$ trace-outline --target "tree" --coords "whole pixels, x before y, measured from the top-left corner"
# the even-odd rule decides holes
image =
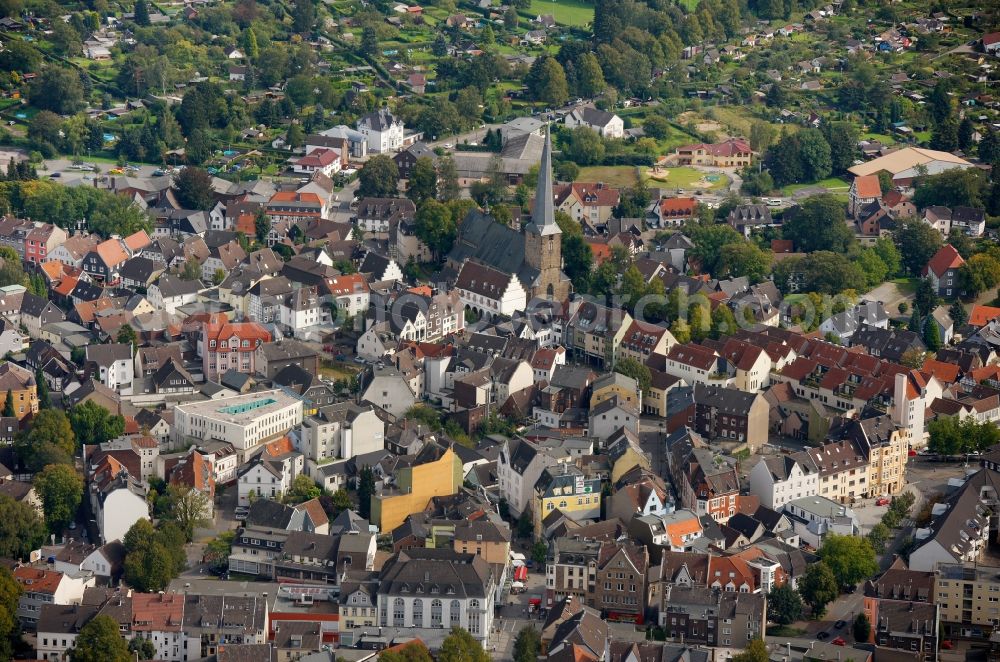
[[[516,10],[513,6],[509,6],[505,11],[503,19],[505,28],[510,31],[514,31],[517,29],[519,22],[519,18]]]
[[[759,153],[763,153],[773,144],[777,137],[777,130],[772,124],[762,121],[752,121],[749,138],[752,150]]]
[[[912,275],[919,276],[924,268],[940,246],[942,242],[940,234],[929,225],[918,220],[910,219],[903,219],[898,222],[894,237],[905,268]]]
[[[122,344],[128,344],[132,346],[134,350],[138,343],[137,335],[134,328],[130,325],[124,323],[119,329],[116,335],[116,342]]]
[[[443,641],[437,656],[437,662],[489,662],[490,656],[484,649],[481,643],[474,639],[468,631],[456,626],[452,629],[450,634]]]
[[[720,277],[727,276],[732,278],[741,277],[747,277],[753,285],[765,280],[770,271],[773,257],[770,251],[763,250],[754,243],[746,242],[725,244],[720,251],[719,262],[720,274],[714,274]]]
[[[378,154],[370,159],[363,167],[359,174],[359,181],[358,196],[363,197],[392,197],[396,195],[398,190],[397,184],[399,177],[398,169],[394,161],[388,155]]]
[[[255,235],[258,242],[264,243],[271,228],[271,222],[264,209],[262,208],[257,211],[254,222],[255,231]]]
[[[289,127],[286,136],[286,142],[293,149],[301,147],[305,141],[305,135],[302,126],[297,123],[292,123]]]
[[[419,157],[415,163],[410,175],[407,191],[407,196],[418,205],[426,199],[435,199],[437,195],[437,173],[433,160],[428,157]]]
[[[831,147],[819,129],[804,129],[796,134],[799,147],[804,181],[814,182],[824,179],[830,175],[832,171]]]
[[[929,352],[937,352],[941,347],[941,341],[940,332],[937,324],[931,316],[929,316],[924,326],[923,338]]]
[[[965,308],[960,301],[956,299],[949,308],[948,313],[956,329],[965,325],[968,320],[968,314]]]
[[[645,135],[658,140],[662,140],[668,136],[671,128],[669,122],[663,117],[659,115],[650,115],[643,123],[643,131]]]
[[[959,206],[983,208],[989,182],[988,174],[977,168],[956,168],[933,175],[929,175],[917,178],[913,199],[914,204],[919,210],[935,204],[952,208]]]
[[[178,201],[186,209],[208,211],[213,205],[212,177],[206,170],[193,166],[187,166],[175,177],[174,184]]]
[[[895,277],[901,272],[902,264],[902,259],[898,249],[893,241],[890,237],[880,237],[875,243],[872,248],[886,267],[887,273],[887,277]]]
[[[184,535],[180,528],[170,522],[163,524],[158,532],[147,519],[139,519],[129,530],[122,541],[126,551],[124,566],[125,581],[135,589],[145,592],[153,592],[164,590],[169,583],[185,567]]]
[[[969,153],[974,144],[973,139],[975,128],[973,123],[967,115],[957,127],[957,144],[959,149],[966,153]]]
[[[588,127],[580,126],[570,131],[568,144],[564,148],[564,156],[581,166],[598,164],[603,160],[605,152],[604,141],[600,135]]]
[[[206,526],[210,523],[207,514],[211,506],[210,498],[204,493],[185,485],[176,485],[172,484],[167,487],[167,495],[170,505],[169,518],[176,522],[185,536],[187,542],[192,542],[194,535],[194,529],[201,526]]]
[[[586,291],[593,264],[593,257],[591,248],[580,236],[571,235],[563,238],[562,247],[563,268],[566,274],[571,280],[576,291]]]
[[[802,599],[798,592],[793,589],[789,583],[785,583],[772,589],[768,595],[768,607],[769,615],[777,624],[787,625],[800,619],[803,611],[803,604]]]
[[[980,160],[986,163],[991,164],[1000,160],[1000,133],[993,129],[989,129],[980,141],[977,150]],[[1,58],[3,53],[0,53]]]
[[[538,539],[531,548],[530,555],[533,561],[541,566],[545,563],[548,552],[548,545],[543,541]]]
[[[13,395],[12,390],[8,389],[5,400],[3,411],[3,417],[15,417],[16,413]]]
[[[852,122],[838,122],[825,122],[822,126],[822,133],[830,148],[831,168],[833,173],[838,174],[845,173],[848,169],[859,156],[858,143],[858,131]]]
[[[304,502],[319,497],[322,491],[320,488],[310,477],[300,473],[294,480],[284,499],[285,502],[295,504]]]
[[[982,292],[994,288],[1000,280],[1000,262],[992,255],[988,253],[980,253],[970,257],[958,270],[958,281],[961,289],[968,296],[977,296]]]
[[[54,65],[45,68],[32,84],[29,90],[29,99],[34,107],[45,110],[49,110],[60,115],[72,115],[84,107],[84,91],[80,77],[75,70]]]
[[[651,385],[651,373],[648,367],[633,358],[628,357],[621,359],[615,363],[615,372],[630,377],[636,381],[639,388],[643,393],[648,393]]]
[[[577,63],[577,93],[584,98],[592,98],[603,93],[607,86],[600,63],[596,55],[590,52],[585,52],[580,57]]]
[[[555,168],[555,173],[557,180],[565,182],[572,182],[578,177],[580,170],[579,166],[575,163],[571,161],[561,161]]]
[[[366,465],[359,471],[358,484],[358,496],[359,502],[358,513],[363,518],[368,519],[371,514],[371,499],[375,492],[375,478],[371,467]]]
[[[362,36],[360,44],[361,53],[370,57],[374,57],[378,55],[379,51],[378,35],[374,27],[370,25],[366,25],[362,30]]]
[[[15,450],[30,471],[39,471],[49,464],[71,464],[76,448],[76,438],[68,419],[62,410],[56,409],[41,410],[34,418],[32,426],[15,440]]]
[[[121,636],[118,622],[108,615],[98,615],[81,628],[76,639],[75,645],[70,654],[71,662],[130,662],[133,656],[130,652],[125,638]]]
[[[24,502],[19,502],[6,495],[0,495],[0,557],[21,560],[27,560],[31,551],[38,549],[43,542],[46,534],[45,526],[34,507]]]
[[[46,523],[51,533],[60,534],[65,526],[74,520],[82,499],[83,489],[83,479],[70,464],[54,464],[47,466],[39,473],[34,476],[33,485],[42,503]]]
[[[379,662],[434,662],[426,646],[421,641],[412,641],[395,648],[394,646],[392,650],[386,650],[380,653],[378,658]]]
[[[39,409],[47,409],[51,407],[51,401],[48,383],[40,367],[35,373],[35,377],[37,388],[37,396]]]
[[[124,434],[125,426],[124,418],[119,415],[113,415],[105,408],[92,401],[87,401],[72,408],[69,415],[69,422],[78,442],[82,445],[98,445],[119,437]]]
[[[853,622],[852,631],[855,641],[860,643],[869,642],[871,631],[871,624],[868,618],[864,612],[860,612]]]
[[[820,618],[825,611],[827,605],[838,597],[838,586],[836,578],[829,566],[823,562],[807,565],[806,571],[799,583],[798,588],[804,602],[809,605],[814,618]]]
[[[811,197],[804,201],[798,211],[785,220],[782,231],[783,238],[792,240],[799,251],[808,253],[821,250],[846,253],[854,243],[854,234],[846,221],[846,205],[830,193]]]
[[[538,657],[541,647],[541,640],[538,632],[533,626],[529,625],[524,627],[519,631],[514,643],[513,656],[514,662],[534,662]]]
[[[260,54],[259,46],[256,35],[253,27],[247,27],[242,36],[242,41],[246,56],[250,61],[255,61],[259,58]]]
[[[829,566],[840,586],[852,586],[876,573],[878,569],[874,551],[867,540],[852,536],[830,534],[824,539],[823,544],[818,553],[823,562]]]
[[[150,25],[150,18],[148,5],[146,0],[136,0],[134,7],[134,19],[136,24],[140,26],[146,26]]]
[[[141,636],[135,636],[128,644],[128,650],[131,654],[136,655],[138,660],[153,660],[157,654],[156,646],[151,639]]]
[[[891,533],[888,527],[883,522],[877,522],[868,533],[868,539],[876,553],[880,553],[884,551],[886,543],[890,538]]]
[[[670,327],[670,331],[678,343],[686,343],[691,341],[691,327],[683,318],[677,318]]]
[[[312,0],[295,0],[292,14],[294,31],[298,33],[304,33],[311,30],[315,21],[315,11]]]
[[[768,662],[770,656],[763,638],[757,638],[752,640],[742,652],[732,657],[732,662]]]
[[[442,203],[430,199],[424,201],[418,209],[415,218],[415,232],[418,238],[425,243],[435,256],[439,257],[449,252],[456,236],[457,226],[450,210]]]
[[[689,259],[693,258],[700,266],[700,270],[704,273],[714,274],[721,271],[722,251],[726,245],[744,243],[745,239],[731,226],[727,224],[719,224],[717,225],[699,225],[688,228],[687,234],[695,246],[688,253]]]
[[[536,59],[525,79],[525,84],[533,99],[547,104],[554,107],[564,105],[569,98],[568,84],[564,70],[555,57],[545,55]]]
[[[16,610],[22,590],[21,584],[15,579],[10,569],[5,566],[0,568],[0,659],[7,660],[12,659],[13,650],[13,644],[17,630]]]
[[[220,570],[225,570],[228,566],[228,560],[231,553],[232,543],[235,537],[235,531],[224,531],[207,543],[204,552],[204,557],[211,569]]]
[[[926,279],[919,279],[913,302],[914,309],[921,311],[932,311],[937,308],[939,302],[939,298],[932,284]]]
[[[439,196],[442,201],[449,201],[458,199],[461,190],[459,185],[456,165],[452,157],[449,155],[439,158],[438,165]]]
[[[950,115],[941,121],[933,128],[930,143],[931,149],[951,152],[958,149],[959,129],[958,122],[954,115]]]

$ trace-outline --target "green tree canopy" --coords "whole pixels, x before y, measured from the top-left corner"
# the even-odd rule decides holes
[[[378,154],[367,161],[359,173],[359,182],[358,195],[362,197],[394,197],[398,192],[397,184],[399,176],[396,164],[388,155]]]
[[[821,617],[829,603],[834,601],[837,597],[839,592],[836,578],[833,572],[827,564],[823,562],[807,565],[805,574],[799,582],[798,589],[804,602],[809,605],[815,618]]]
[[[12,658],[13,646],[17,632],[17,626],[16,611],[22,591],[20,583],[15,579],[10,569],[4,566],[0,568],[0,659],[8,660]]]
[[[878,570],[875,554],[869,542],[863,538],[845,535],[827,534],[818,553],[823,562],[829,566],[840,586],[853,586],[861,581],[874,575]]]
[[[424,200],[437,198],[437,172],[433,160],[428,157],[419,157],[413,167],[408,183],[407,196],[417,204],[421,204]]]
[[[864,643],[869,641],[871,634],[871,624],[868,618],[864,612],[860,612],[854,620],[852,627],[852,632],[856,642]]]
[[[443,641],[437,656],[437,662],[489,662],[490,656],[484,649],[481,643],[474,639],[468,631],[458,627],[454,627],[451,632]]]
[[[47,409],[41,411],[36,415],[30,428],[19,436],[15,442],[15,450],[28,468],[33,471],[39,471],[49,464],[71,464],[77,445],[73,430],[66,415],[60,409]]]
[[[539,633],[532,624],[524,627],[519,631],[514,643],[513,656],[515,662],[536,662],[541,649],[541,641]]]
[[[121,635],[118,622],[108,615],[98,615],[81,628],[76,639],[75,645],[70,654],[71,662],[130,662],[132,655],[129,650],[127,640]]]
[[[777,623],[783,625],[787,625],[800,619],[803,611],[803,603],[800,594],[787,582],[772,589],[768,595],[768,605],[769,617]]]
[[[844,253],[848,252],[854,242],[854,234],[846,221],[846,205],[833,195],[826,194],[807,198],[796,212],[788,212],[782,228],[783,238],[792,240],[799,251],[807,253],[822,250]]]
[[[122,436],[125,430],[124,416],[112,415],[108,410],[92,401],[89,400],[72,408],[69,413],[69,422],[78,442],[82,445],[97,445]]]
[[[651,374],[649,368],[633,358],[627,357],[619,360],[615,363],[615,372],[635,379],[639,387],[643,393],[648,393],[651,386]]]
[[[82,478],[72,465],[64,464],[54,464],[47,466],[34,476],[33,483],[35,490],[42,502],[46,523],[51,533],[61,534],[63,528],[73,521],[82,499],[84,483]]]
[[[210,174],[202,168],[194,166],[187,166],[175,177],[174,182],[178,202],[186,209],[207,211],[211,209],[214,203],[213,197],[212,178]]]

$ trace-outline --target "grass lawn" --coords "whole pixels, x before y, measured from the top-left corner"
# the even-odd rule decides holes
[[[685,166],[661,169],[659,175],[650,177],[650,181],[670,187],[686,189],[715,189],[728,186],[729,178],[724,175],[719,175],[708,173],[704,173],[693,168]],[[705,175],[717,178],[714,182],[704,181]]]
[[[321,375],[333,380],[340,379],[349,379],[357,374],[360,370],[355,364],[346,362],[336,361],[328,361],[324,360],[320,369]]]
[[[897,278],[890,281],[896,285],[901,294],[908,295],[915,293],[917,285],[917,279],[912,277],[907,278]]]
[[[623,188],[632,186],[635,182],[635,172],[636,170],[634,166],[591,166],[593,167],[583,167],[575,180],[581,182],[602,182],[613,187]]]
[[[875,140],[884,145],[890,145],[895,144],[896,140],[894,137],[888,134],[870,133],[861,134],[861,140]]]
[[[594,5],[580,0],[532,0],[529,12],[534,16],[552,14],[556,22],[561,25],[574,26],[584,26],[591,23],[594,17]]]
[[[790,195],[799,190],[818,187],[823,188],[832,193],[847,193],[850,188],[850,184],[841,178],[831,177],[817,182],[805,184],[795,184],[784,187],[783,192],[784,195]]]

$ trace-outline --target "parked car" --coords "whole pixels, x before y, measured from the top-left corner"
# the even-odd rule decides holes
[[[830,634],[824,631],[819,633],[816,636],[817,640],[824,641],[829,638]]]
[[[891,503],[891,499],[887,497],[882,497],[876,500],[876,506],[887,506]]]
[[[837,637],[830,642],[830,643],[837,646],[846,646],[846,642],[844,638],[842,637]]]
[[[847,624],[844,620],[839,620],[835,622],[834,627],[834,628],[838,630],[842,628]]]
[[[249,514],[249,508],[245,507],[240,506],[240,507],[235,508],[234,515],[235,519],[239,521],[246,520]]]

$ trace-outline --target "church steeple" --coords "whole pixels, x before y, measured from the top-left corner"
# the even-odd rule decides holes
[[[541,161],[539,165],[538,180],[531,220],[526,227],[525,231],[542,236],[561,234],[561,231],[555,221],[554,216],[552,180],[551,145],[551,139],[548,125],[546,125]]]

